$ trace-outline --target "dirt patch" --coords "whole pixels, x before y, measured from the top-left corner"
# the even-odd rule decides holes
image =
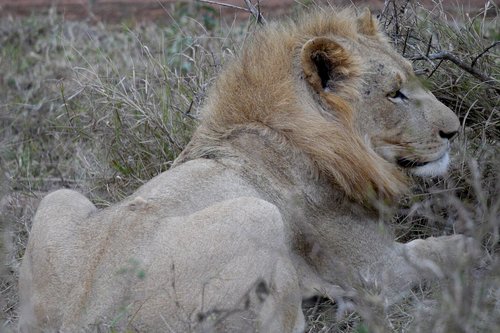
[[[52,8],[69,20],[84,20],[110,22],[118,22],[123,20],[152,21],[159,21],[167,19],[175,7],[182,6],[194,7],[203,6],[211,8],[225,17],[229,16],[241,18],[245,18],[250,15],[242,10],[233,8],[190,0],[65,0],[0,0],[0,16],[13,15],[19,15],[23,16],[48,12]],[[422,0],[421,4],[430,9],[436,7],[451,12],[461,11],[470,12],[475,12],[485,7],[485,0],[470,0],[460,1],[460,5],[456,0],[443,0],[438,4],[431,0]],[[259,2],[261,11],[268,17],[279,16],[301,6],[301,1],[293,0],[262,0]],[[354,4],[360,7],[367,6],[376,11],[384,6],[385,0],[364,0],[360,1],[340,0],[333,2],[337,5],[344,6]],[[245,8],[244,0],[214,0],[212,1]],[[316,3],[329,3],[325,0],[317,0]],[[257,0],[251,1],[257,4]],[[303,4],[309,1],[302,1]],[[404,3],[406,1],[396,1]]]

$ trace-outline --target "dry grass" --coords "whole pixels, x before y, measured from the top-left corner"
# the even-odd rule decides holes
[[[115,26],[91,25],[81,22],[65,22],[54,13],[44,17],[17,18],[0,20],[0,129],[0,154],[1,164],[0,213],[2,236],[0,249],[6,253],[0,273],[0,321],[10,327],[17,319],[16,307],[17,301],[16,283],[18,267],[23,254],[35,208],[43,195],[52,190],[63,187],[78,189],[90,197],[98,206],[105,206],[124,197],[153,176],[168,169],[169,165],[189,140],[205,90],[225,59],[233,54],[232,47],[238,44],[232,38],[242,38],[244,27],[221,29],[213,12],[199,5],[182,4],[170,9],[176,19],[164,24],[124,24]]]
[[[3,230],[0,247],[6,250],[4,264],[0,269],[0,330],[13,328],[17,319],[17,272],[29,231],[32,215],[41,196],[48,191],[62,187],[77,188],[102,207],[122,198],[153,176],[165,170],[188,141],[206,90],[220,67],[241,45],[249,26],[222,27],[214,12],[203,6],[190,4],[174,8],[174,20],[163,26],[158,24],[109,26],[62,21],[57,15],[0,21],[0,178],[0,226]],[[467,262],[452,271],[442,272],[445,277],[439,285],[420,286],[396,306],[388,308],[368,290],[361,295],[355,312],[349,304],[335,304],[328,300],[315,300],[305,308],[310,332],[500,332],[500,263],[498,257],[500,214],[500,118],[499,114],[500,46],[491,49],[476,60],[473,68],[491,78],[491,83],[484,82],[447,60],[416,60],[415,67],[431,90],[460,116],[463,125],[460,137],[456,142],[453,168],[448,177],[415,184],[416,194],[404,199],[394,222],[401,241],[458,231],[473,236],[481,243],[485,254],[481,262]],[[469,66],[478,55],[500,37],[498,8],[489,8],[487,15],[468,16],[462,12],[446,18],[438,5],[433,12],[407,6],[401,11],[389,6],[382,17],[385,29],[400,51],[410,58],[426,58],[445,49]]]

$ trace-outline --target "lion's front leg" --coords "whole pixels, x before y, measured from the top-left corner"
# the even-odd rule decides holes
[[[410,264],[416,268],[420,273],[420,275],[427,276],[444,277],[443,268],[455,267],[468,260],[471,256],[475,256],[477,252],[476,244],[473,239],[462,235],[450,235],[452,236],[431,237],[424,239],[417,239],[405,244],[405,253]]]
[[[445,272],[454,267],[459,267],[471,257],[477,255],[477,249],[472,239],[463,235],[453,235],[451,236],[432,237],[425,239],[417,239],[405,244],[395,243],[389,254],[384,259],[379,262],[378,276],[387,299],[392,303],[413,286],[425,280],[431,280],[445,278]]]

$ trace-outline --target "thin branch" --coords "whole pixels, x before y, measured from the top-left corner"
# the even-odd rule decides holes
[[[242,7],[239,6],[226,3],[216,2],[218,1],[204,0],[196,0],[199,2],[205,3],[212,4],[224,7],[245,11],[251,13],[253,13],[248,8]]]
[[[408,43],[409,38],[411,29],[407,29],[407,32],[405,37],[404,42],[402,53],[402,56],[406,55],[405,54]]]
[[[428,57],[431,49],[433,37],[433,35],[431,35],[429,40],[428,43],[426,51],[425,56]]]
[[[414,61],[417,60],[446,60],[450,61],[459,67],[472,75],[482,81],[488,84],[494,88],[497,93],[500,93],[500,89],[494,78],[490,77],[479,71],[473,68],[459,59],[453,54],[447,51],[441,51],[441,52],[430,54],[426,56],[423,55],[416,57],[410,59]]]
[[[257,22],[258,23],[262,25],[267,24],[267,22],[263,16],[260,10],[260,0],[257,0],[257,7],[252,4],[250,0],[244,0],[245,3],[248,8],[254,17],[256,18]]]
[[[443,63],[444,59],[441,59],[438,64],[439,65],[435,66],[431,73],[429,74],[427,78],[429,78],[435,73],[442,63]]]
[[[253,5],[250,0],[244,0],[245,4],[246,4],[247,8],[231,4],[210,0],[196,0],[200,2],[211,4],[243,11],[250,13],[253,15],[259,24],[263,25],[267,23],[260,10],[260,0],[257,0],[257,6]]]
[[[396,1],[393,1],[393,6],[395,22],[394,31],[396,36],[399,36],[399,22],[398,17],[399,17],[397,8],[396,3]]]
[[[495,42],[484,50],[477,56],[474,59],[471,64],[471,67],[474,67],[478,59],[488,52],[491,49],[497,46],[498,45],[500,45],[500,41],[495,41]]]

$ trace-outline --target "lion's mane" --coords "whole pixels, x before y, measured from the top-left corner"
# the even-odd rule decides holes
[[[393,166],[375,153],[354,126],[355,114],[350,102],[359,97],[359,76],[362,70],[359,59],[349,53],[332,50],[323,50],[327,52],[338,52],[330,57],[336,60],[336,71],[343,79],[332,94],[319,93],[321,98],[315,98],[315,92],[306,84],[304,79],[310,79],[313,70],[304,60],[297,57],[290,63],[290,54],[296,54],[309,39],[330,33],[355,40],[359,34],[365,34],[384,43],[388,43],[377,28],[374,20],[369,16],[360,21],[351,9],[345,9],[332,15],[331,11],[319,11],[305,15],[307,19],[274,24],[255,33],[250,44],[243,51],[220,75],[209,95],[202,113],[202,123],[190,144],[175,163],[202,157],[216,157],[224,154],[219,143],[236,129],[256,126],[279,135],[309,156],[318,171],[328,177],[350,197],[361,202],[371,201],[374,197],[391,200],[406,189],[404,176]],[[324,101],[335,111],[335,117],[327,119],[315,110]]]

